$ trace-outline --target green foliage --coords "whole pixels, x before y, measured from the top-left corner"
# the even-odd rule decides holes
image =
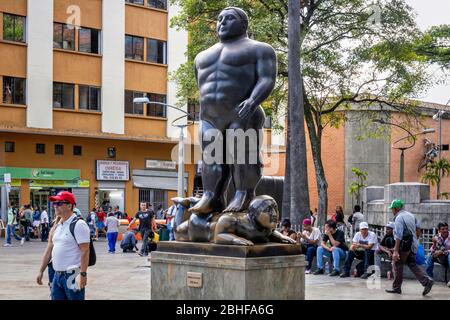
[[[440,185],[442,178],[450,175],[450,162],[445,158],[441,158],[440,160],[434,161],[428,164],[425,172],[421,179],[422,182],[430,184],[433,186]],[[448,193],[442,193],[437,197],[439,198],[447,196],[448,198]]]
[[[430,28],[415,44],[414,50],[418,57],[424,61],[441,65],[444,68],[450,69],[450,25],[441,25],[439,26],[435,26]]]
[[[360,192],[362,188],[366,187],[365,182],[367,180],[368,176],[368,172],[367,172],[355,167],[351,169],[356,178],[356,181],[352,182],[349,187],[348,190],[349,194],[356,197],[356,200],[359,205],[360,203]]]

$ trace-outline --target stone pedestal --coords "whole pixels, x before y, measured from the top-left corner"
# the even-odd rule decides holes
[[[218,245],[207,243],[159,242],[157,251],[151,252],[151,294],[152,300],[163,300],[167,299],[184,300],[252,300],[268,300],[305,299],[305,281],[304,270],[306,265],[304,255],[300,255],[300,245],[276,244],[272,243],[263,245],[245,246]]]

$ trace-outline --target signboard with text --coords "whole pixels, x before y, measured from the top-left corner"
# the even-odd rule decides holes
[[[176,168],[176,163],[172,161],[157,160],[147,159],[146,162],[146,169],[154,169],[171,170],[175,170]]]
[[[129,161],[113,161],[97,160],[96,167],[96,177],[98,181],[129,181]]]

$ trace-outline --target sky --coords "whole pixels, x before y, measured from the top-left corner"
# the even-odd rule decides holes
[[[419,27],[423,30],[428,29],[431,25],[450,24],[450,0],[405,0],[415,11],[417,15],[417,22]],[[447,84],[433,87],[422,97],[419,99],[427,102],[431,102],[445,104],[450,100],[450,79]],[[438,67],[432,67],[430,72],[436,72],[439,74]]]

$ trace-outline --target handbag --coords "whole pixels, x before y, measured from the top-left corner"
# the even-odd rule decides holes
[[[406,223],[405,222],[403,218],[403,221],[404,227],[402,239],[400,243],[400,251],[404,252],[408,252],[412,250],[411,249],[413,241],[413,235],[407,227]]]

